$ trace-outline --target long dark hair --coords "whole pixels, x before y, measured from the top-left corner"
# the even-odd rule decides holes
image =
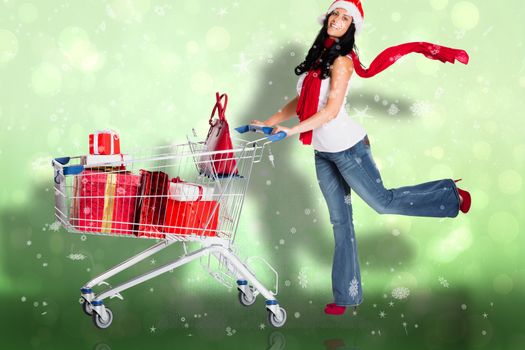
[[[330,67],[337,57],[348,55],[353,50],[357,51],[355,44],[355,36],[356,28],[353,21],[345,34],[340,38],[338,38],[331,48],[327,49],[324,48],[324,43],[328,36],[327,30],[329,18],[332,13],[326,15],[323,25],[317,36],[304,61],[295,68],[295,74],[300,75],[312,69],[321,68],[321,79],[327,79],[330,75]]]

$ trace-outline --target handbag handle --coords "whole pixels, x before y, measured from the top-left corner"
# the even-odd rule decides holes
[[[225,111],[227,106],[228,98],[227,94],[223,93],[225,94],[220,95],[220,93],[216,91],[216,103],[213,108],[209,121],[210,126],[214,126],[213,125],[212,121],[216,111],[218,111],[218,118],[222,121],[226,119],[225,116]],[[222,100],[224,97],[224,104],[222,104]]]

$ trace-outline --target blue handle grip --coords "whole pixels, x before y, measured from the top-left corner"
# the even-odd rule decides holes
[[[255,125],[249,124],[251,125],[246,125],[235,128],[235,130],[239,132],[240,133],[244,133],[249,131],[254,132],[260,132],[266,134],[264,135],[268,135],[267,139],[272,142],[274,142],[282,140],[287,137],[286,133],[282,131],[275,134],[271,134],[274,128],[266,126]]]

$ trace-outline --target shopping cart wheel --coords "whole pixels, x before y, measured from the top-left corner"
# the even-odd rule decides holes
[[[82,309],[85,314],[89,316],[92,316],[93,314],[93,309],[91,303],[86,300],[84,300],[82,304]]]
[[[284,308],[280,307],[280,311],[281,311],[283,316],[281,320],[277,320],[276,315],[272,312],[269,309],[268,312],[268,322],[273,326],[277,328],[281,327],[285,324],[287,317],[287,316],[286,312]]]
[[[104,321],[101,317],[100,315],[95,312],[93,312],[93,321],[96,327],[100,329],[104,329],[108,328],[111,324],[113,320],[113,315],[110,309],[106,307],[105,309],[109,316],[108,320]]]
[[[251,298],[246,294],[240,290],[239,289],[238,297],[240,304],[247,307],[252,305],[254,304],[256,300],[256,296],[252,293]]]

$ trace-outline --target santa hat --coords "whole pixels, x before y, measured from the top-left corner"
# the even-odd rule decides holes
[[[356,28],[356,35],[360,33],[362,29],[364,21],[364,13],[361,2],[360,0],[335,0],[331,5],[325,14],[319,17],[319,22],[323,25],[326,16],[338,8],[342,8],[346,10],[349,15],[353,17],[353,22]]]

